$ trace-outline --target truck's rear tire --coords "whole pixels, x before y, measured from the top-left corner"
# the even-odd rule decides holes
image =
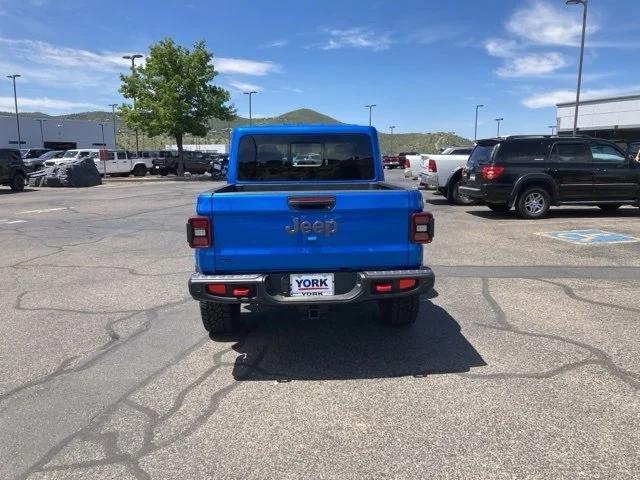
[[[231,304],[208,302],[200,302],[200,309],[202,321],[205,329],[212,334],[219,334],[230,333],[238,329],[240,321],[240,304]]]
[[[11,179],[10,183],[10,187],[12,191],[17,192],[21,192],[24,190],[25,186],[25,177],[22,173],[18,172],[14,174],[14,175]]]
[[[475,204],[476,202],[473,198],[463,195],[459,192],[459,188],[462,178],[458,178],[452,182],[449,188],[448,201],[453,204],[466,206]]]
[[[144,177],[146,174],[147,170],[145,166],[141,165],[136,165],[133,170],[133,175],[137,177]]]
[[[413,324],[417,319],[419,311],[420,299],[419,295],[412,295],[412,296],[379,301],[379,307],[381,315],[385,323],[392,326],[398,326]]]

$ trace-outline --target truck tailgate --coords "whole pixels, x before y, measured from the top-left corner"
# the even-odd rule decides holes
[[[417,192],[402,190],[365,190],[361,191],[326,191],[306,192],[284,191],[215,193],[199,197],[198,214],[210,216],[212,223],[213,246],[199,251],[202,263],[208,266],[214,264],[216,273],[234,272],[295,272],[390,269],[418,266],[422,259],[422,246],[408,242],[410,212],[422,211],[422,200]],[[329,206],[303,205],[295,203],[299,198],[332,200]]]

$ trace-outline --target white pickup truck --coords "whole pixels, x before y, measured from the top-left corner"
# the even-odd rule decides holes
[[[461,179],[463,169],[474,147],[468,146],[466,147],[450,147],[446,149],[439,155],[424,155],[423,162],[419,175],[420,185],[426,188],[432,187],[447,198],[450,203],[461,205],[466,205],[473,204],[474,200],[462,195],[458,191],[458,186]]]
[[[144,176],[153,167],[151,159],[132,157],[124,150],[107,150],[107,160],[102,162],[99,158],[100,149],[74,149],[72,150],[67,150],[61,158],[52,159],[45,161],[44,166],[46,167],[76,160],[82,158],[88,157],[93,159],[99,172],[103,175],[105,166],[107,175],[129,176],[131,173],[135,176]]]

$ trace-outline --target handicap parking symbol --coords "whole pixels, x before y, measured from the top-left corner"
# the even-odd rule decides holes
[[[596,229],[586,229],[582,230],[576,230],[549,232],[540,233],[540,235],[559,240],[581,245],[590,244],[605,244],[628,243],[640,242],[640,239],[627,235],[613,232],[609,232]]]

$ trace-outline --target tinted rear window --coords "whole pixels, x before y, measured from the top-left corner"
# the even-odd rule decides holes
[[[496,157],[496,161],[502,163],[524,163],[538,160],[544,162],[547,152],[547,147],[548,143],[540,139],[528,139],[526,140],[521,140],[501,143]]]
[[[486,164],[490,162],[492,157],[493,152],[496,147],[496,144],[491,144],[487,145],[477,145],[474,149],[470,156],[468,161],[468,165],[478,164],[479,165]]]
[[[288,180],[292,181],[319,180],[371,180],[374,176],[374,162],[370,137],[364,135],[329,134],[325,135],[255,135],[243,136],[240,141],[238,155],[238,181],[277,181]]]
[[[582,143],[558,143],[554,145],[551,153],[550,160],[555,163],[566,164],[587,163],[591,163],[591,158],[588,153],[586,144]]]

